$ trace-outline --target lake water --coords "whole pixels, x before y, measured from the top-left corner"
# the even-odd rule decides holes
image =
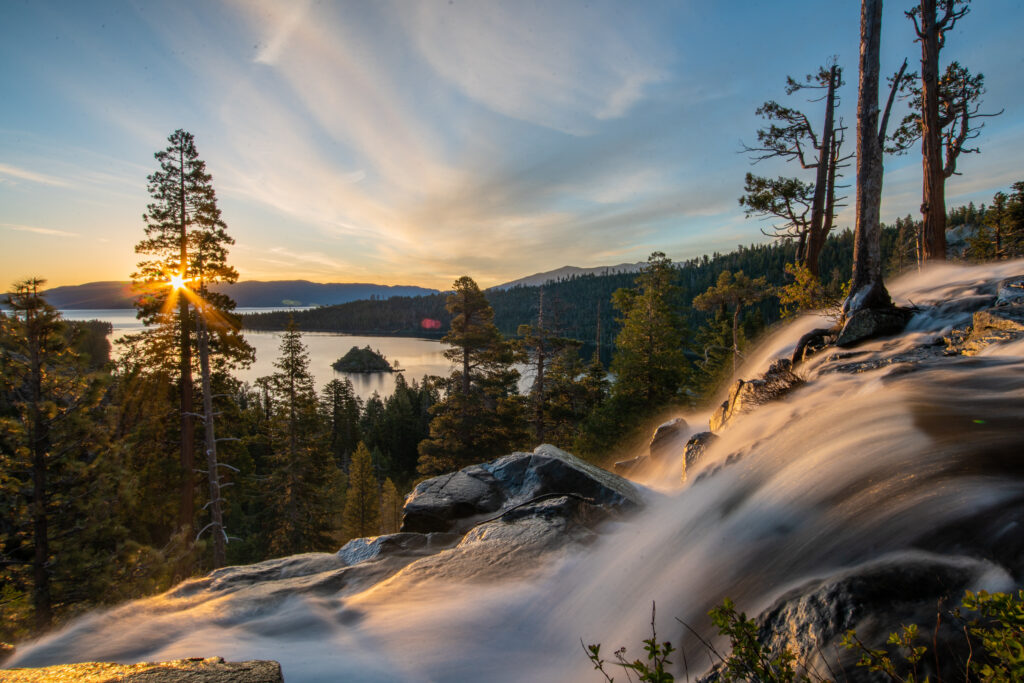
[[[357,394],[365,400],[376,391],[384,398],[393,392],[396,373],[340,373],[333,370],[332,363],[342,356],[353,346],[363,347],[368,345],[384,354],[390,362],[401,367],[408,381],[422,378],[425,374],[448,375],[452,364],[442,356],[446,346],[435,340],[401,337],[360,336],[320,332],[309,332],[301,334],[310,356],[310,369],[318,390],[334,378],[349,377]],[[247,331],[243,333],[256,352],[256,361],[250,368],[235,371],[235,377],[251,383],[259,377],[272,374],[275,370],[273,363],[278,356],[282,332]],[[135,318],[135,309],[71,309],[60,311],[64,318],[70,320],[103,320],[113,324],[112,343],[127,333],[140,331],[144,325]],[[262,312],[276,309],[240,308],[235,312],[242,313]]]

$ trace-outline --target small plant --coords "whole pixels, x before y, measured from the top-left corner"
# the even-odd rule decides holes
[[[980,641],[988,657],[988,661],[972,663],[972,670],[984,681],[994,683],[1006,683],[1024,680],[1024,589],[1015,594],[999,593],[990,594],[985,591],[974,593],[967,591],[963,601],[964,608],[977,612],[984,622],[974,621],[969,628],[969,633]]]
[[[774,657],[758,638],[758,627],[754,620],[747,617],[745,613],[736,611],[734,603],[727,597],[721,605],[714,608],[709,612],[712,622],[719,630],[719,634],[728,637],[730,641],[731,653],[722,660],[722,668],[719,680],[725,683],[753,681],[764,683],[779,683],[802,682],[811,680],[805,675],[798,674],[796,668],[796,656],[786,649]]]
[[[902,626],[902,632],[890,634],[886,644],[896,646],[901,661],[898,667],[887,649],[869,649],[856,635],[855,630],[848,631],[841,642],[844,647],[860,651],[861,656],[856,666],[864,667],[871,671],[885,674],[892,681],[902,683],[928,683],[928,676],[918,679],[917,665],[928,649],[924,646],[915,646],[914,642],[918,639],[918,628],[916,624]]]
[[[658,644],[655,623],[656,608],[652,602],[651,631],[651,637],[643,641],[645,651],[647,655],[647,662],[637,659],[631,662],[625,658],[626,648],[622,647],[615,651],[614,655],[617,661],[613,663],[623,668],[628,682],[633,680],[630,672],[634,672],[638,676],[637,680],[642,683],[673,683],[675,679],[666,669],[672,662],[667,658],[676,649],[667,641]],[[600,656],[600,644],[584,645],[581,639],[585,652],[596,670],[600,671],[608,683],[614,683],[614,679],[608,673],[605,668],[606,662]]]

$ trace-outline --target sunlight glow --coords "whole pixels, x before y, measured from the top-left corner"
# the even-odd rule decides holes
[[[169,280],[169,286],[173,289],[177,290],[183,288],[188,280],[179,275],[170,275]]]

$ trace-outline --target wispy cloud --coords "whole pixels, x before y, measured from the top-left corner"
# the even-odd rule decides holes
[[[80,237],[78,233],[48,228],[7,223],[0,223],[3,227],[13,230],[50,236],[73,237]]]
[[[18,179],[51,186],[62,187],[68,187],[71,185],[63,179],[7,164],[0,163],[0,175],[4,175],[10,177]]]

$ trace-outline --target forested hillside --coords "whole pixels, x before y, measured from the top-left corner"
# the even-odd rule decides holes
[[[245,328],[256,330],[282,330],[292,317],[300,329],[308,331],[331,331],[358,334],[441,337],[450,325],[450,316],[445,310],[445,294],[417,297],[395,297],[381,301],[358,301],[303,311],[262,313],[242,316]],[[589,275],[573,277],[544,286],[549,323],[563,335],[592,345],[597,338],[599,325],[602,349],[610,349],[620,328],[612,303],[612,292],[633,285],[635,273],[619,273],[605,276]],[[772,286],[785,284],[785,264],[793,261],[797,246],[789,240],[737,248],[728,254],[715,254],[678,263],[678,303],[693,330],[713,314],[693,310],[688,304],[695,296],[714,284],[722,270],[741,271],[752,277],[764,276]],[[493,289],[485,292],[495,312],[495,323],[504,336],[516,336],[519,325],[532,322],[537,315],[540,286],[528,286],[503,290]],[[852,233],[847,231],[830,236],[821,255],[821,271],[825,280],[847,281],[850,276],[853,246]],[[753,307],[761,316],[760,324],[768,325],[779,319],[778,299],[770,298]],[[888,263],[896,252],[900,234],[898,227],[894,226],[883,231],[883,252]]]

